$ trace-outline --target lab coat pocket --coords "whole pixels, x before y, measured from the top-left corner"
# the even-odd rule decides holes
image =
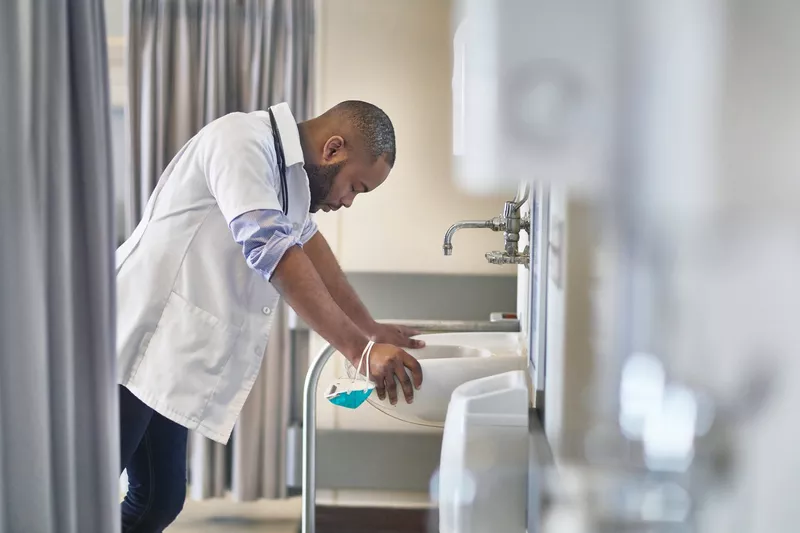
[[[191,420],[199,421],[223,374],[241,332],[238,327],[223,322],[213,315],[189,302],[178,294],[171,292],[158,325],[148,345],[134,379],[138,386],[151,392],[166,408]]]

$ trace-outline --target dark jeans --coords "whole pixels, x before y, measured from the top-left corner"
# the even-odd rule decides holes
[[[187,474],[187,428],[167,419],[148,407],[123,386],[119,386],[121,459],[122,468],[128,472],[128,490],[121,507],[123,533],[160,533],[175,520],[182,509],[186,496]]]

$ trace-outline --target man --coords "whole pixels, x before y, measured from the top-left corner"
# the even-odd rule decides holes
[[[285,103],[261,112],[231,114],[209,124],[181,149],[162,175],[136,230],[117,252],[119,382],[121,429],[121,465],[128,472],[129,488],[122,506],[123,531],[162,531],[182,510],[186,487],[186,446],[188,429],[225,444],[258,373],[268,340],[273,313],[280,296],[315,330],[351,361],[357,363],[370,339],[374,340],[368,372],[380,397],[396,402],[398,381],[408,403],[423,380],[418,362],[399,347],[421,347],[422,343],[410,338],[417,333],[402,327],[376,324],[353,290],[308,213],[350,207],[358,195],[372,191],[385,181],[396,158],[393,124],[382,110],[366,102],[345,101],[315,119],[297,124]]]

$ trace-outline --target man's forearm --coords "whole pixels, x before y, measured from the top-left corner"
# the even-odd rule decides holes
[[[375,322],[368,310],[348,281],[327,242],[319,231],[303,247],[305,251],[333,299],[338,305],[365,334],[371,335]]]
[[[291,307],[317,332],[350,360],[357,362],[368,341],[367,335],[340,307],[333,299],[316,269],[302,248],[294,246],[285,253],[275,270],[271,281]]]

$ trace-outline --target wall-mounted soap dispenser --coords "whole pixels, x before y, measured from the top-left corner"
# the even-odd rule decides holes
[[[582,0],[456,0],[454,8],[452,101],[453,105],[453,146],[456,181],[465,192],[477,195],[512,195],[520,181],[543,181],[593,189],[602,184],[612,170],[615,137],[614,102],[617,80],[615,31],[618,17],[614,8],[607,3]],[[565,27],[565,19],[574,31],[565,34],[555,29]]]

